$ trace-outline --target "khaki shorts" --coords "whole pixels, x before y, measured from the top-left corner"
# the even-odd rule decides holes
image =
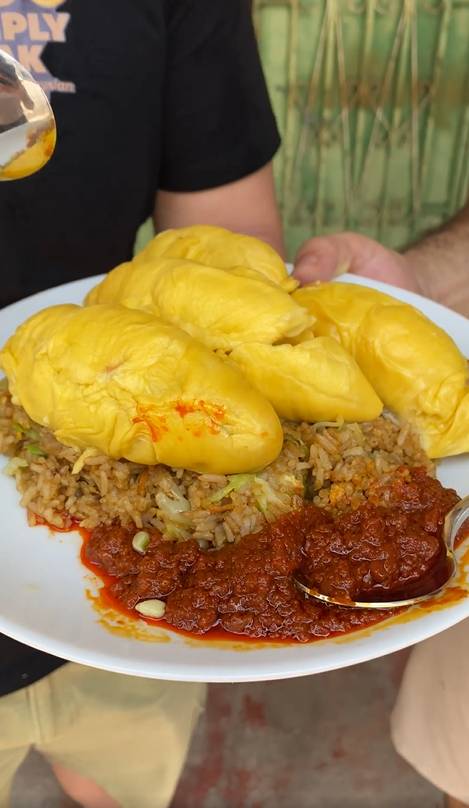
[[[397,751],[419,772],[441,790],[465,803],[469,803],[469,619],[418,646],[412,651],[392,718],[392,736]]]
[[[29,687],[0,698],[0,808],[8,806],[12,779],[31,744],[52,761],[60,764],[97,783],[124,808],[137,805],[141,808],[162,808],[170,803],[182,769],[193,729],[204,703],[206,688],[201,684],[174,683],[119,675],[70,664],[59,669]]]

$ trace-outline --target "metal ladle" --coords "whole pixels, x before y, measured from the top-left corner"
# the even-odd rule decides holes
[[[52,155],[56,141],[56,127],[54,115],[48,99],[41,87],[23,67],[11,56],[0,50],[0,181],[20,179],[39,171],[48,161]]]
[[[469,496],[465,496],[447,515],[443,527],[443,540],[446,546],[446,554],[448,574],[447,579],[436,588],[429,592],[406,598],[383,601],[356,601],[329,596],[322,593],[317,589],[308,585],[298,576],[294,577],[295,584],[301,592],[308,596],[328,604],[359,609],[374,609],[378,610],[393,609],[415,605],[433,597],[445,589],[455,576],[458,569],[458,563],[454,551],[455,539],[460,529],[469,517]]]

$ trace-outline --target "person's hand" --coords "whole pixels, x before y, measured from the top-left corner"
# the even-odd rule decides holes
[[[294,275],[303,285],[318,280],[330,280],[347,271],[356,275],[380,281],[418,293],[424,293],[409,260],[405,256],[384,247],[377,242],[359,234],[347,232],[338,234],[313,238],[303,244],[296,257]]]

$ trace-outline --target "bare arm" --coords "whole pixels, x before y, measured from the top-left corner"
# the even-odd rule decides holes
[[[179,193],[160,191],[157,197],[154,215],[155,225],[157,232],[171,228],[199,224],[211,224],[225,227],[232,230],[257,237],[267,242],[284,257],[284,248],[281,221],[275,197],[272,163],[258,171],[236,182],[209,190],[187,193]]]
[[[404,254],[405,259],[413,273],[423,294],[469,316],[469,202],[455,217],[438,230],[424,237],[422,241],[408,249]]]

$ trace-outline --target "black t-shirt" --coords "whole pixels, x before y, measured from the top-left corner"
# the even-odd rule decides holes
[[[249,0],[68,0],[51,8],[33,0],[3,0],[0,10],[0,48],[10,47],[50,92],[58,129],[58,142],[53,159],[39,174],[25,180],[0,184],[0,306],[50,286],[106,271],[130,258],[138,226],[152,213],[157,190],[195,191],[223,185],[252,173],[270,161],[278,147],[279,138],[266,91],[253,32]],[[0,637],[0,695],[28,684],[57,667],[62,662]]]

